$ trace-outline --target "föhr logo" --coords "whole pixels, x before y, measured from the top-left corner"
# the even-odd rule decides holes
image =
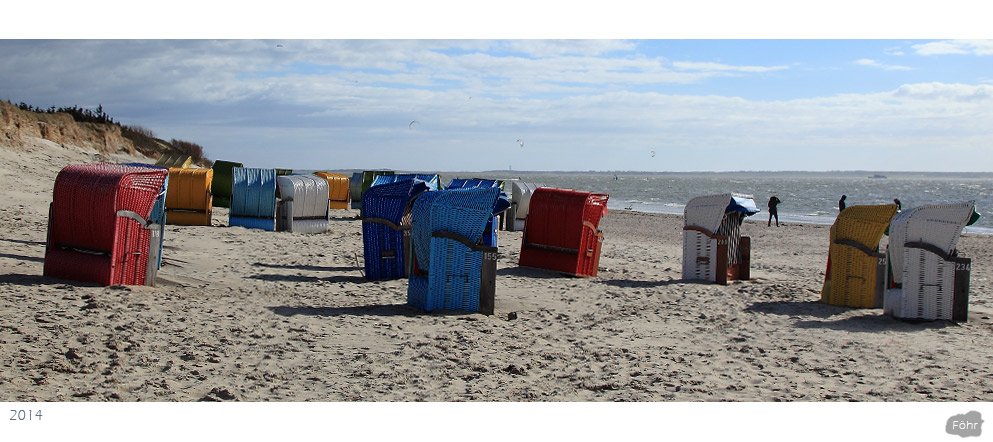
[[[957,435],[963,438],[968,437],[979,437],[982,432],[982,425],[983,421],[981,415],[978,411],[971,411],[965,414],[954,415],[947,420],[946,425],[946,433],[953,435]]]

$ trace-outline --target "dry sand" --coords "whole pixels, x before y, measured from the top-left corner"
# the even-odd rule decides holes
[[[828,249],[828,226],[791,224],[767,228],[764,219],[747,220],[742,233],[753,237],[752,280],[724,286],[681,280],[681,217],[612,211],[601,224],[605,239],[598,278],[580,279],[517,266],[521,232],[500,232],[496,308],[494,316],[456,312],[426,313],[405,305],[407,280],[367,282],[361,274],[362,240],[357,211],[337,211],[327,234],[309,235],[228,227],[226,209],[215,209],[212,227],[167,226],[163,265],[157,287],[101,287],[42,276],[48,207],[55,177],[63,165],[127,158],[106,157],[34,139],[24,149],[0,148],[0,232],[0,401],[917,401],[989,401],[993,399],[991,273],[993,236],[963,235],[960,255],[973,258],[969,322],[905,322],[882,315],[882,310],[835,307],[818,302]]]

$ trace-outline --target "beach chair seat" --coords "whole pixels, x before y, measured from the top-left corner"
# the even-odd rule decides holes
[[[169,153],[165,153],[155,163],[156,166],[171,168],[188,168],[192,166],[192,157],[188,155]]]
[[[419,195],[428,191],[427,184],[419,179],[382,184],[370,187],[363,195],[361,212],[362,224],[365,277],[371,280],[406,278],[406,252],[409,248],[411,203]]]
[[[523,230],[530,206],[530,202],[533,192],[539,187],[545,187],[544,184],[531,183],[515,180],[511,182],[510,206],[506,214],[506,220],[505,225],[507,231],[519,231]]]
[[[213,174],[211,187],[211,191],[213,198],[212,205],[218,207],[229,208],[231,203],[232,187],[232,169],[236,167],[243,167],[242,163],[220,160],[215,160],[212,166]]]
[[[229,213],[229,226],[238,226],[269,231],[275,231],[276,213],[276,171],[272,169],[248,168],[237,167],[232,169],[232,192],[231,205]]]
[[[822,302],[833,305],[863,308],[883,308],[886,273],[886,255],[878,251],[879,243],[888,228],[893,217],[898,210],[895,204],[887,205],[864,205],[850,206],[840,212],[830,230],[829,257],[821,298]]]
[[[759,212],[753,199],[748,196],[727,193],[696,197],[689,201],[684,209],[683,248],[683,278],[687,280],[700,280],[726,284],[731,280],[748,280],[750,276],[750,237],[740,235],[740,226],[745,218]]]
[[[298,233],[323,233],[329,229],[328,218],[328,183],[326,179],[315,175],[283,175],[276,178],[281,197],[277,204],[277,230]]]
[[[322,177],[327,181],[328,187],[329,210],[346,210],[350,208],[351,201],[350,190],[350,181],[347,176],[340,174],[325,172],[315,172],[315,175]]]
[[[498,239],[496,229],[494,227],[494,218],[502,215],[510,206],[510,202],[505,193],[502,192],[501,182],[497,180],[472,178],[473,179],[452,179],[444,189],[462,189],[495,187],[501,190],[499,197],[494,206],[492,215],[485,227],[483,244],[492,247],[497,247]]]
[[[155,201],[160,199],[168,172],[164,169],[100,163],[68,166],[62,169],[56,178],[50,213],[43,274],[47,276],[106,285],[154,285],[161,247],[161,226],[151,220]]]
[[[502,192],[497,187],[477,187],[448,189],[435,192],[425,192],[415,200],[412,206],[412,227],[407,299],[408,304],[427,311],[442,309],[494,314],[497,248],[482,243],[485,227]]]
[[[593,277],[597,275],[600,253],[604,236],[599,229],[599,222],[607,212],[608,195],[589,192],[538,186],[533,192],[530,200],[528,216],[524,228],[518,265],[556,271],[582,277]]]
[[[968,311],[971,259],[958,256],[956,245],[964,227],[975,221],[975,203],[971,201],[966,203],[923,206],[901,212],[893,220],[890,226],[890,238],[887,247],[887,257],[892,270],[890,283],[885,293],[883,307],[885,313],[897,318],[909,319],[967,321]]]
[[[213,169],[179,168],[169,167],[169,179],[170,185],[166,199],[166,220],[169,225],[196,225],[207,226],[211,225],[212,207],[212,199],[211,188],[213,176]]]

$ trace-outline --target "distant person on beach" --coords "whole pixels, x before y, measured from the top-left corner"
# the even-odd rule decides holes
[[[777,207],[781,200],[775,195],[770,198],[768,203],[769,215],[769,219],[768,226],[771,226],[772,220],[775,216],[777,228],[779,226],[778,213]]]
[[[902,204],[900,200],[896,198],[894,198],[893,202],[897,205],[898,209],[898,211],[902,210]]]
[[[845,202],[847,197],[846,195],[842,195],[838,203],[839,205],[839,212],[844,210],[846,206],[846,202]]]

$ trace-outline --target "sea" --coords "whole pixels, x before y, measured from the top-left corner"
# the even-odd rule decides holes
[[[650,213],[682,214],[686,203],[696,196],[731,192],[752,197],[761,212],[751,217],[766,222],[768,218],[767,202],[773,194],[781,200],[778,209],[780,222],[832,225],[839,211],[838,202],[842,195],[846,195],[846,205],[891,204],[895,198],[900,200],[903,209],[932,204],[942,204],[976,201],[976,211],[983,215],[974,225],[965,228],[966,233],[993,234],[993,174],[878,173],[866,172],[765,172],[679,173],[551,173],[497,171],[480,175],[485,178],[516,179],[550,186],[609,194],[608,209],[621,209]],[[442,182],[449,182],[448,178],[442,174]],[[461,179],[473,174],[460,174]]]
[[[767,202],[773,194],[781,200],[778,209],[780,222],[832,225],[838,213],[838,200],[846,194],[846,205],[892,204],[894,199],[899,199],[904,210],[924,205],[976,201],[976,211],[982,215],[976,223],[965,228],[966,233],[993,235],[993,173],[876,172],[862,171],[827,172],[534,172],[500,170],[481,172],[446,172],[400,171],[395,173],[438,173],[443,184],[455,178],[482,178],[506,180],[520,180],[549,186],[609,194],[608,210],[629,210],[648,213],[682,214],[686,203],[697,196],[729,192],[752,197],[761,211],[750,219],[768,222]],[[356,171],[337,171],[349,176]]]

